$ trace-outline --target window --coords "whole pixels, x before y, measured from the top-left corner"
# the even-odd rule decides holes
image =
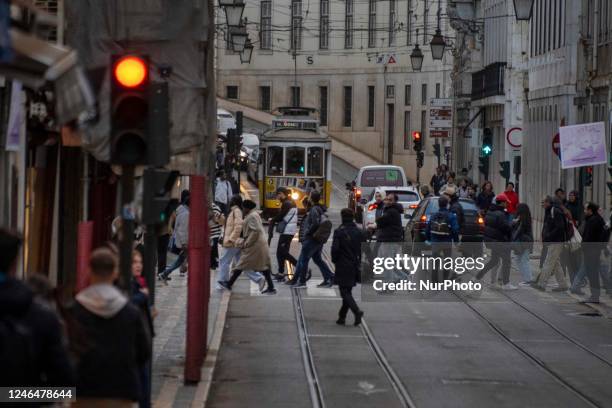
[[[395,45],[395,39],[396,35],[395,31],[396,9],[396,1],[394,0],[389,0],[389,45],[390,47]]]
[[[368,48],[372,48],[376,47],[376,0],[369,0],[369,7],[368,30]]]
[[[412,139],[411,120],[411,112],[409,111],[405,111],[404,114],[404,149],[406,150],[410,150],[411,143]]]
[[[272,38],[271,15],[272,17],[271,8],[271,0],[262,0],[260,7],[260,48],[263,49],[270,50],[272,47]]]
[[[270,86],[261,86],[259,87],[260,93],[260,109],[263,111],[270,111],[271,109],[271,97]]]
[[[229,99],[238,99],[238,86],[226,86],[226,98]]]
[[[286,175],[305,175],[305,156],[304,158],[305,149],[302,147],[286,147]]]
[[[354,22],[353,17],[354,5],[353,0],[346,0],[345,9],[345,46],[344,44],[345,49],[349,49],[353,48],[353,34]]]
[[[387,85],[386,88],[386,97],[389,98],[395,98],[394,85]]]
[[[428,6],[428,2],[426,1],[424,2],[423,23],[423,44],[425,45],[427,44],[427,40],[428,20],[428,15],[429,11]]]
[[[283,148],[278,146],[273,146],[268,148],[268,166],[267,171],[268,175],[277,176],[283,176]]]
[[[308,177],[322,177],[323,173],[324,153],[322,147],[310,147],[308,150]]]
[[[422,84],[422,93],[421,104],[423,105],[427,105],[427,84]]]
[[[436,98],[440,98],[441,83],[440,85],[440,83],[436,83],[436,88],[435,92]]]
[[[327,86],[320,86],[319,89],[320,99],[319,97],[320,107],[320,126],[327,126],[328,108],[328,90]]]
[[[412,45],[412,23],[413,15],[412,4],[412,0],[408,0],[407,3],[407,22],[406,26],[407,38],[407,45]]]
[[[291,50],[301,50],[302,46],[302,0],[292,0],[291,15]]]
[[[291,100],[290,102],[292,107],[297,107],[301,106],[300,90],[300,86],[291,86],[290,92],[291,94]]]
[[[392,186],[404,186],[404,178],[400,170],[393,168],[380,168],[376,169],[371,169],[362,171],[360,186],[365,187]]]
[[[344,92],[343,99],[344,103],[343,110],[343,127],[352,127],[352,86],[344,86],[343,90]]]
[[[368,117],[367,126],[370,127],[374,127],[375,105],[375,86],[368,86]]]
[[[412,99],[411,90],[411,85],[405,85],[405,106],[410,106],[411,104],[411,97]]]
[[[320,16],[319,39],[319,49],[329,49],[329,0],[321,0],[320,5]]]

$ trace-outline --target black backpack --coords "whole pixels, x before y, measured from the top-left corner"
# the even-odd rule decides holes
[[[36,365],[34,340],[34,336],[31,329],[19,319],[9,315],[2,315],[0,318],[0,367],[2,367],[0,378],[0,382],[4,385],[12,385],[27,384],[33,380],[34,373],[31,372]]]
[[[438,212],[431,217],[430,222],[430,233],[439,237],[447,237],[451,235],[451,228],[449,214],[442,213]]]
[[[313,234],[313,239],[318,242],[322,244],[326,243],[331,235],[332,229],[332,224],[327,214],[323,212],[320,216],[320,222],[317,228]]]

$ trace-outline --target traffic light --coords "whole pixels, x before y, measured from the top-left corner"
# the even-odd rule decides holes
[[[593,182],[593,167],[591,166],[589,166],[585,168],[584,173],[584,186],[592,186]]]
[[[441,147],[439,143],[436,143],[433,145],[434,151],[435,156],[439,159],[441,156]]]
[[[485,128],[483,132],[483,141],[481,149],[482,155],[483,156],[490,156],[492,153],[492,142],[493,140],[492,133],[491,129],[487,128]]]
[[[420,151],[418,151],[417,154],[417,166],[418,168],[422,168],[424,163],[424,152]]]
[[[483,156],[479,157],[479,168],[478,166],[480,173],[481,173],[485,175],[485,177],[488,177],[489,169],[489,157],[487,156],[481,157]]]
[[[110,162],[114,164],[130,165],[143,164],[147,163],[147,137],[149,114],[149,64],[148,57],[143,55],[112,55],[111,60],[112,73],[111,78],[111,155]]]
[[[413,149],[418,152],[422,150],[422,136],[420,131],[413,131],[412,133],[413,145]]]
[[[227,151],[230,156],[239,154],[241,147],[241,137],[236,133],[236,129],[232,128],[227,129],[227,135],[226,133],[227,141]]]
[[[170,200],[169,194],[175,181],[180,172],[157,168],[148,168],[144,170],[143,179],[143,204],[142,223],[146,225],[154,225],[163,223],[169,218],[168,207]]]
[[[499,163],[501,167],[499,174],[507,181],[510,179],[510,162],[508,161],[501,161]]]
[[[236,134],[239,136],[241,136],[243,132],[243,112],[241,111],[237,111],[236,114],[236,121],[235,119],[236,127]]]

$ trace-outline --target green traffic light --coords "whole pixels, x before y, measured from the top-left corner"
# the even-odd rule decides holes
[[[485,156],[489,156],[492,152],[492,147],[487,145],[486,145],[482,147],[482,151]]]

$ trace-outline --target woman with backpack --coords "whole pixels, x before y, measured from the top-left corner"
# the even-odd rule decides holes
[[[513,251],[515,252],[518,268],[522,276],[523,281],[518,285],[526,286],[534,282],[532,273],[529,262],[529,257],[533,249],[533,235],[531,214],[528,205],[524,203],[520,203],[517,207],[515,216],[512,222],[512,233]]]

